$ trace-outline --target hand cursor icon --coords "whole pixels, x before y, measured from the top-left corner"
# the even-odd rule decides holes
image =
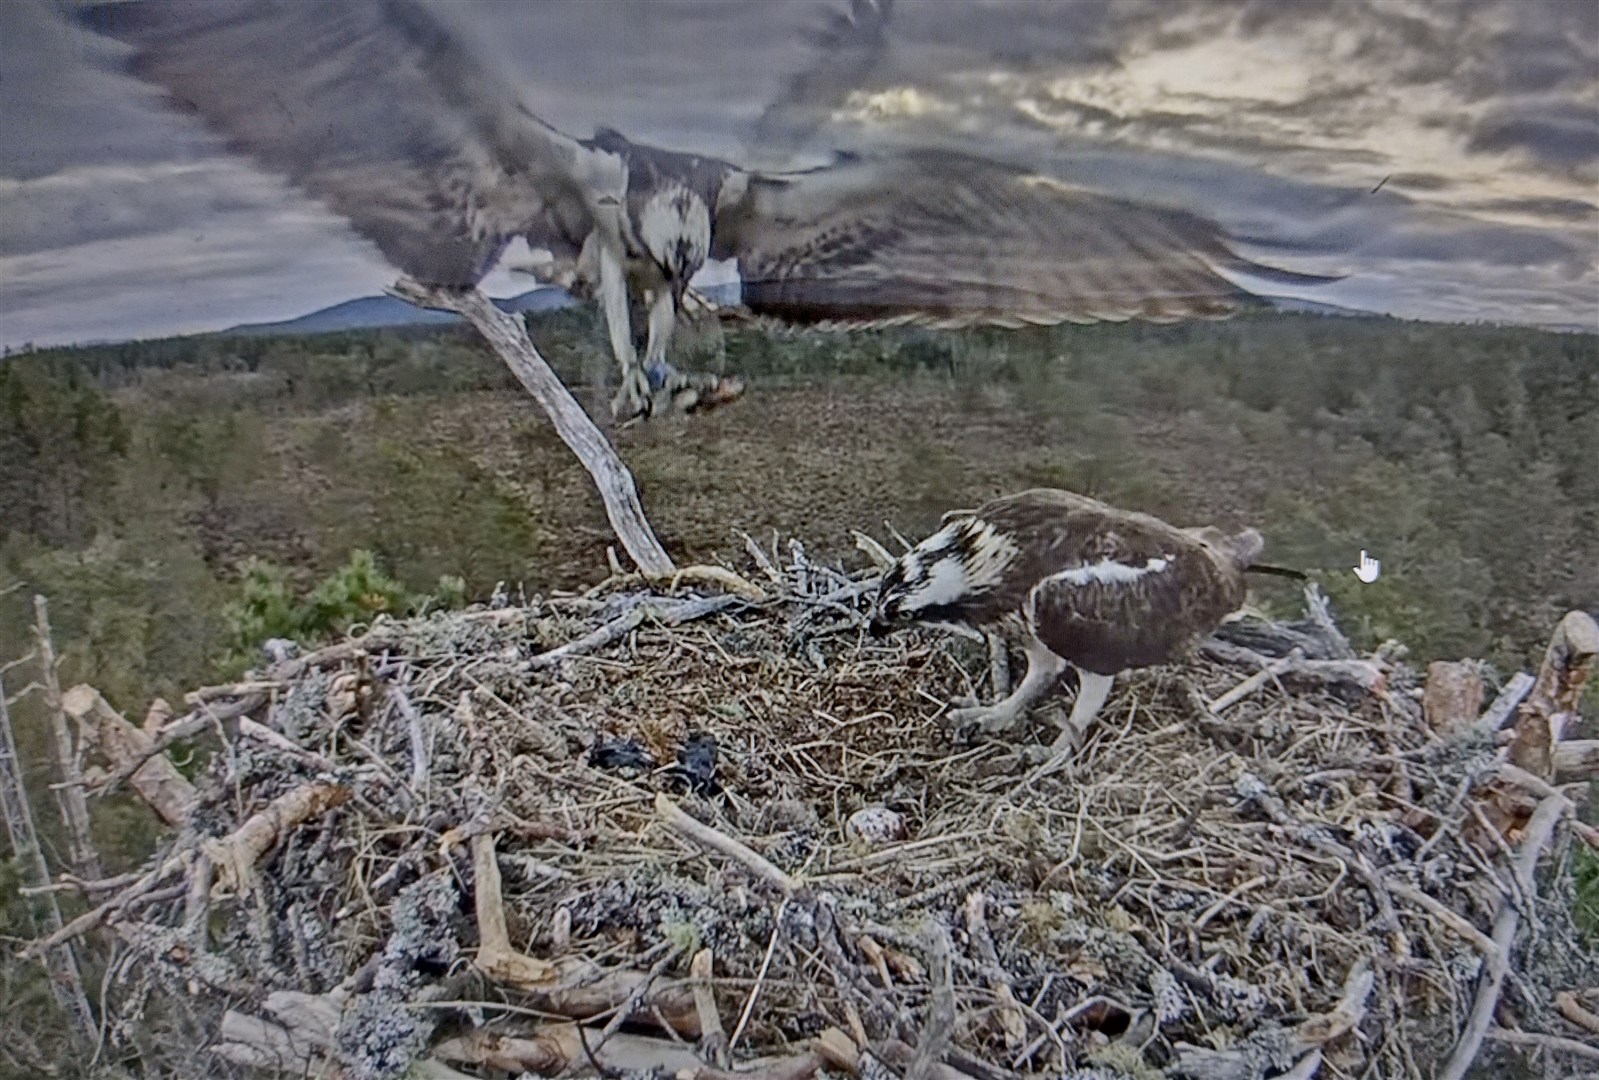
[[[1362,548],[1359,564],[1352,569],[1355,574],[1363,583],[1372,583],[1377,579],[1380,573],[1380,561],[1369,556],[1366,551]]]

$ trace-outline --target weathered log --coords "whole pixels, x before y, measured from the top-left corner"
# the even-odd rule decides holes
[[[253,887],[255,866],[288,832],[346,802],[351,796],[350,790],[342,785],[327,783],[312,783],[294,789],[277,798],[222,839],[202,839],[201,848],[215,868],[217,879],[212,891],[214,897],[248,893]]]
[[[1439,661],[1429,664],[1422,701],[1424,718],[1434,733],[1443,738],[1474,726],[1481,711],[1484,692],[1481,664],[1473,660]]]
[[[1566,728],[1575,722],[1578,704],[1592,669],[1594,657],[1599,654],[1599,625],[1583,611],[1571,611],[1564,617],[1552,636],[1534,686],[1518,713],[1514,737],[1509,748],[1509,762],[1547,780],[1553,777],[1555,769],[1555,746],[1564,736]]]
[[[119,773],[125,771],[134,789],[168,825],[177,826],[188,821],[196,800],[195,789],[171,762],[157,751],[155,742],[142,730],[124,718],[92,687],[81,683],[62,695],[62,709],[79,724],[81,737],[101,751]]]
[[[245,1013],[230,1009],[224,1013],[217,1042],[211,1051],[229,1063],[282,1074],[326,1077],[337,1080],[346,1076],[346,1072],[326,1059],[326,1044],[321,1040]]]
[[[1566,783],[1599,778],[1599,739],[1568,740],[1555,744],[1553,756],[1553,771],[1558,782]]]

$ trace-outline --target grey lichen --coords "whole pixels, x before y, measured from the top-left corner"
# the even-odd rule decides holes
[[[342,1056],[360,1080],[391,1080],[402,1075],[427,1046],[435,1025],[429,1014],[408,1008],[408,996],[423,980],[419,964],[444,970],[460,951],[450,925],[458,909],[460,896],[452,880],[439,874],[419,880],[398,893],[393,906],[392,931],[374,969],[369,990],[356,998],[343,1016],[336,1038]]]
[[[272,719],[275,726],[288,738],[297,742],[304,741],[324,723],[324,712],[331,676],[319,669],[312,669],[291,684],[273,709]]]
[[[1190,1012],[1188,1000],[1174,976],[1166,970],[1157,968],[1152,974],[1150,980],[1151,995],[1157,1021],[1162,1024],[1174,1022],[1182,1019]]]

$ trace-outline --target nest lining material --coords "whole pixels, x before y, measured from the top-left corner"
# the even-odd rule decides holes
[[[1424,720],[1408,669],[1388,656],[1352,660],[1320,677],[1235,647],[1122,677],[1081,755],[1047,774],[1017,752],[1056,734],[1046,706],[1015,737],[960,746],[938,719],[950,698],[991,690],[1005,668],[979,643],[925,630],[876,641],[863,632],[869,579],[812,564],[795,545],[789,566],[764,556],[766,601],[686,587],[610,588],[376,625],[355,641],[280,661],[251,682],[191,694],[197,713],[221,714],[229,743],[210,760],[140,898],[118,912],[117,930],[139,960],[114,971],[115,1037],[160,998],[219,1071],[374,1077],[657,1070],[708,1076],[758,1057],[764,1076],[858,1070],[983,1080],[1016,1074],[1091,1077],[1429,1076],[1466,1024],[1505,882],[1506,855],[1471,841],[1474,787],[1494,772],[1491,737],[1440,738]],[[1599,982],[1570,922],[1564,859],[1546,885],[1517,899],[1537,940],[1504,995],[1534,1026],[1561,987]],[[1240,629],[1257,647],[1273,630],[1258,621]]]

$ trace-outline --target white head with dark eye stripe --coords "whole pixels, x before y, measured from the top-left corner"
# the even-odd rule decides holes
[[[1008,537],[981,520],[969,517],[949,523],[894,562],[883,577],[872,619],[879,629],[897,621],[910,620],[938,614],[997,585],[1019,550]]]
[[[679,183],[664,187],[644,201],[638,217],[637,226],[639,237],[649,255],[660,267],[678,295],[705,263],[711,240],[711,221],[705,201],[697,194]]]

